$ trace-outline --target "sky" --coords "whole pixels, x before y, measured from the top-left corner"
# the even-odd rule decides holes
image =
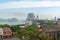
[[[25,20],[29,12],[30,13],[34,13],[35,16],[39,15],[39,19],[54,19],[54,17],[60,18],[60,1],[58,0],[0,0],[0,18],[8,19],[9,18],[16,18],[20,19]]]

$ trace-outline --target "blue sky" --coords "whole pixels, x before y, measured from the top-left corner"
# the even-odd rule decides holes
[[[34,16],[39,15],[39,18],[42,19],[48,19],[46,18],[50,19],[54,18],[56,16],[58,19],[60,17],[59,13],[60,15],[60,1],[58,0],[59,1],[54,0],[56,1],[52,0],[53,1],[49,0],[34,0],[36,1],[32,0],[33,1],[29,0],[0,0],[0,18],[5,18],[3,19],[7,18],[5,19],[10,18],[15,18],[13,17],[20,19],[24,19],[22,20],[26,19],[26,18],[29,12],[30,13],[34,13],[36,15]]]
[[[6,2],[17,1],[60,1],[60,0],[0,0],[0,2]]]

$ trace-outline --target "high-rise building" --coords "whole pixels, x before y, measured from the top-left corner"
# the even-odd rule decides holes
[[[56,19],[58,18],[55,17],[55,21],[58,21]]]
[[[7,20],[10,22],[17,22],[18,21],[17,18],[12,18]]]
[[[37,14],[36,20],[39,20],[39,16]]]

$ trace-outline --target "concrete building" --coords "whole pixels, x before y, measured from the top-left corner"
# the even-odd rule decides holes
[[[39,31],[42,31],[42,35],[45,37],[53,38],[57,38],[58,37],[59,39],[60,35],[60,30],[57,29],[57,25],[46,25],[48,26],[44,25],[40,25]]]
[[[58,24],[60,24],[60,18],[58,18],[57,21]]]

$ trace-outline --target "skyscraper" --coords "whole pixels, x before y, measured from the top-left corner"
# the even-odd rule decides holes
[[[36,20],[39,20],[39,16],[37,14]]]

